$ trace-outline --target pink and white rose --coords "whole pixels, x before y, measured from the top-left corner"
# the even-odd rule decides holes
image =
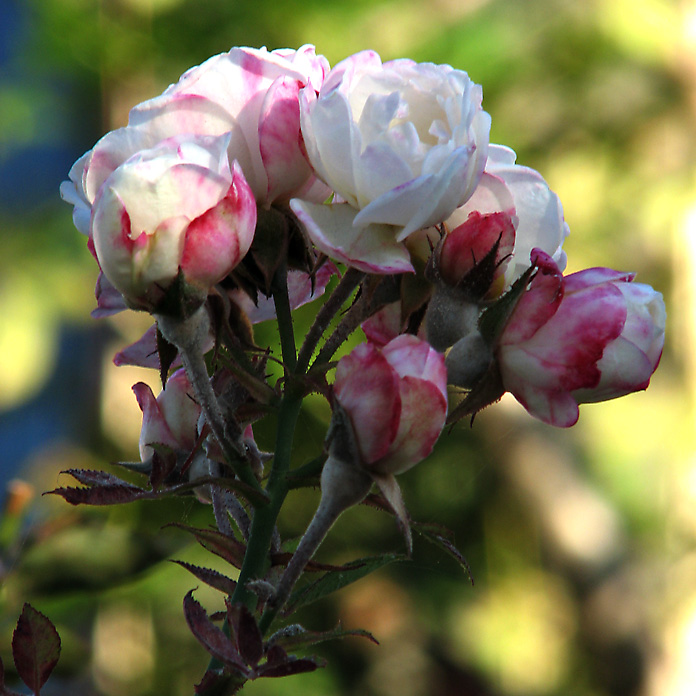
[[[162,298],[163,293],[180,272],[193,291],[204,296],[210,287],[227,275],[246,254],[253,238],[256,221],[256,205],[251,191],[238,165],[230,166],[227,156],[228,135],[217,137],[200,136],[169,139],[150,149],[140,151],[116,168],[101,185],[94,201],[91,220],[91,234],[97,259],[106,278],[127,300],[131,306],[151,311]]]
[[[447,376],[443,357],[426,342],[411,335],[401,335],[380,348],[370,343],[362,343],[338,362],[333,390],[336,399],[350,419],[360,455],[362,468],[372,474],[381,475],[399,474],[413,467],[430,453],[444,426],[447,412]]]
[[[505,278],[498,290],[508,286],[528,268],[531,249],[540,249],[550,255],[561,270],[565,269],[566,257],[561,245],[569,233],[560,200],[540,174],[532,168],[515,164],[515,152],[505,146],[490,144],[488,151],[488,158],[485,171],[479,186],[469,200],[449,217],[445,224],[450,233],[443,248],[442,261],[447,267],[445,274],[451,276],[450,282],[457,282],[473,264],[474,260],[481,260],[502,233],[498,273]],[[422,254],[426,247],[421,240],[418,246]],[[510,226],[515,227],[510,237]]]
[[[153,445],[162,445],[174,451],[192,452],[198,435],[197,427],[201,411],[200,406],[194,401],[192,386],[182,368],[171,375],[161,393],[156,398],[148,385],[141,382],[134,385],[133,390],[143,414],[143,422],[139,442],[140,457],[144,463],[154,455]]]
[[[316,54],[313,46],[304,46],[298,50],[282,49],[270,52],[265,49],[233,48],[229,52],[212,57],[199,66],[190,69],[161,95],[138,105],[131,110],[128,125],[107,134],[88,152],[75,162],[66,181],[61,186],[61,196],[74,206],[73,220],[78,230],[88,235],[91,207],[100,188],[111,173],[126,160],[141,150],[152,148],[165,139],[186,134],[216,136],[228,134],[228,157],[238,162],[259,204],[266,206],[277,200],[286,200],[295,196],[322,202],[331,191],[316,178],[306,156],[301,136],[298,94],[302,88],[318,91],[329,67],[325,58]]]
[[[421,64],[405,59],[383,63],[374,51],[363,51],[339,63],[328,75],[318,95],[309,89],[301,93],[302,129],[309,158],[318,175],[336,192],[337,198],[331,206],[319,206],[294,200],[292,206],[317,246],[327,255],[367,272],[386,273],[413,270],[402,242],[415,231],[442,222],[471,196],[478,185],[486,163],[490,117],[481,107],[482,91],[466,74],[447,65]]]
[[[535,249],[531,259],[538,269],[528,290],[521,298],[500,336],[495,352],[504,389],[512,393],[532,415],[549,424],[564,427],[573,425],[579,419],[578,403],[607,400],[646,388],[659,362],[663,348],[666,315],[662,295],[646,285],[633,282],[634,274],[622,273],[606,268],[591,268],[564,277],[558,267],[548,255]]]
[[[330,193],[326,186],[318,182],[307,159],[300,129],[299,91],[303,89],[316,94],[329,70],[328,61],[309,44],[297,50],[281,49],[271,51],[243,47],[212,57],[199,66],[190,69],[160,96],[136,106],[130,113],[129,126],[151,134],[157,139],[180,133],[194,133],[210,135],[231,134],[228,150],[231,161],[237,159],[258,203],[267,206],[276,201],[283,201],[296,197],[323,201]]]

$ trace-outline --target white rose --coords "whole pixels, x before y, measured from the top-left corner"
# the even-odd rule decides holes
[[[337,65],[328,75],[318,95],[311,89],[301,92],[302,130],[309,158],[317,174],[336,192],[342,201],[328,208],[298,201],[292,205],[318,247],[335,258],[370,272],[393,272],[395,264],[411,268],[401,242],[418,230],[441,222],[473,195],[486,165],[490,116],[481,108],[482,90],[466,74],[447,65],[421,64],[405,59],[382,63],[377,53],[367,51],[355,54]],[[352,230],[345,227],[348,220]]]

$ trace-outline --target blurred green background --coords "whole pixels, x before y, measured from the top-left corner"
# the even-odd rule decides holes
[[[137,381],[157,382],[147,371],[112,366],[111,356],[145,329],[147,317],[125,314],[108,321],[91,320],[95,266],[57,191],[71,164],[106,131],[125,124],[129,107],[160,92],[187,68],[235,45],[295,47],[312,42],[333,64],[358,49],[374,48],[386,59],[405,56],[464,68],[484,89],[484,106],[493,118],[491,140],[516,149],[519,162],[539,169],[562,200],[572,233],[566,244],[570,271],[597,264],[638,271],[638,278],[663,292],[668,304],[668,334],[663,361],[648,391],[609,403],[582,407],[579,424],[567,432],[538,424],[509,398],[442,438],[435,456],[400,478],[411,515],[452,528],[476,578],[473,588],[455,564],[417,541],[413,561],[380,571],[301,615],[306,627],[323,631],[337,624],[371,630],[382,643],[379,647],[357,638],[320,648],[330,667],[314,674],[248,685],[249,695],[484,696],[689,696],[696,693],[696,279],[692,262],[696,253],[696,3],[692,0],[331,0],[205,0],[0,0],[0,480],[5,494],[0,533],[0,655],[9,670],[11,632],[25,600],[56,622],[64,642],[60,665],[42,694],[189,696],[208,659],[186,629],[180,600],[197,581],[167,558],[215,564],[181,532],[159,528],[172,518],[201,527],[213,522],[210,511],[192,499],[88,511],[39,494],[64,482],[57,472],[68,467],[102,468],[108,461],[136,459],[140,412],[129,388]],[[335,561],[402,548],[394,522],[374,510],[357,509],[340,520],[321,556]],[[329,413],[319,401],[311,401],[302,418],[298,462],[320,450]],[[300,534],[318,500],[316,490],[293,495],[283,521],[288,534]],[[220,595],[201,587],[196,595],[211,611],[222,606]],[[272,425],[259,426],[256,437],[269,447]],[[297,320],[301,328],[316,310],[309,306]]]

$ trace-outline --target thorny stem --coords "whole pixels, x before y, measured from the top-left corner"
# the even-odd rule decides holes
[[[209,321],[206,309],[202,306],[193,315],[183,320],[161,315],[157,316],[158,327],[166,339],[178,348],[183,364],[207,423],[218,442],[227,460],[240,480],[263,494],[263,489],[254,475],[246,458],[245,446],[240,437],[232,441],[227,435],[225,420],[210,381],[202,350],[202,343],[208,332]]]
[[[349,268],[341,280],[317,314],[314,322],[307,333],[299,353],[297,367],[299,372],[306,371],[315,348],[319,340],[331,321],[355,289],[362,281],[366,274],[354,268]]]
[[[266,491],[270,498],[270,504],[254,510],[247,549],[232,602],[241,602],[253,609],[257,597],[246,587],[249,581],[262,577],[276,530],[276,520],[289,489],[286,475],[289,469],[296,425],[303,399],[303,393],[293,382],[291,374],[297,367],[296,351],[292,319],[287,287],[287,269],[283,264],[276,272],[272,285],[282,352],[286,375],[285,390],[279,408],[275,452]]]
[[[233,604],[242,603],[253,611],[257,602],[257,596],[248,588],[248,583],[263,576],[269,557],[269,551],[278,539],[276,520],[289,489],[287,474],[289,469],[296,425],[303,399],[303,392],[289,378],[285,385],[285,390],[279,406],[275,451],[266,492],[270,499],[269,504],[254,509],[248,536],[247,547],[235,590],[230,600]],[[283,266],[277,271],[273,281],[273,292],[286,377],[290,377],[297,365],[294,335],[287,285],[287,269]],[[228,685],[213,685],[198,696],[226,696],[239,690],[229,691]],[[208,670],[219,669],[221,665],[217,658],[212,658]],[[230,632],[226,621],[223,625],[223,631]]]
[[[272,291],[278,325],[282,354],[286,375],[295,371],[297,364],[296,346],[294,335],[293,323],[287,285],[287,265],[283,262],[276,272],[272,284]]]
[[[372,486],[372,478],[355,464],[346,463],[331,456],[324,467],[321,478],[322,494],[318,508],[280,580],[274,597],[258,623],[262,633],[266,631],[287,600],[295,584],[334,523],[345,510],[363,500]]]
[[[272,470],[266,491],[270,497],[270,503],[263,507],[255,509],[252,520],[247,548],[235,591],[232,597],[232,603],[242,602],[253,610],[257,598],[247,587],[247,582],[262,577],[268,557],[268,552],[274,536],[276,519],[289,489],[285,474],[289,468],[294,432],[302,401],[301,393],[297,394],[291,390],[285,394],[281,403],[277,433],[277,443]]]
[[[342,344],[357,327],[377,310],[370,306],[369,298],[363,296],[346,312],[341,321],[334,331],[329,337],[321,348],[313,365],[320,365],[329,362],[334,354]]]

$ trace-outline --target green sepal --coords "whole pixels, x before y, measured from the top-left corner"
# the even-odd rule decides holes
[[[462,400],[448,415],[446,424],[451,425],[468,416],[473,416],[482,409],[498,401],[505,394],[497,363],[493,360],[484,374],[466,394]]]
[[[160,368],[160,377],[163,389],[166,385],[169,371],[178,354],[178,349],[164,337],[157,326],[156,333],[156,345],[159,358]]]
[[[482,300],[489,291],[495,279],[495,274],[500,264],[497,258],[501,237],[500,235],[495,243],[482,259],[474,264],[467,274],[463,277],[457,285],[458,290],[462,292],[463,296],[470,300],[477,301]]]
[[[316,580],[293,592],[289,599],[283,612],[283,616],[288,616],[298,609],[326,596],[348,585],[393,562],[406,560],[406,556],[402,554],[383,554],[379,556],[358,559],[349,564],[342,571],[329,571]]]
[[[154,315],[161,315],[181,319],[187,319],[197,311],[205,301],[207,296],[207,290],[186,282],[183,271],[179,269],[177,276],[163,292],[162,296],[157,302],[150,313]]]
[[[514,282],[510,289],[481,313],[478,324],[480,333],[489,345],[494,345],[505,327],[518,303],[528,287],[531,278],[536,270],[536,266],[531,266]]]
[[[256,228],[249,255],[253,261],[260,276],[259,284],[265,295],[270,296],[272,281],[280,265],[286,261],[288,254],[289,221],[287,216],[277,209],[272,207],[268,209],[259,208]]]
[[[401,277],[401,325],[407,327],[407,331],[417,333],[419,327],[425,313],[426,306],[433,292],[433,286],[424,277],[413,274],[403,274]]]

